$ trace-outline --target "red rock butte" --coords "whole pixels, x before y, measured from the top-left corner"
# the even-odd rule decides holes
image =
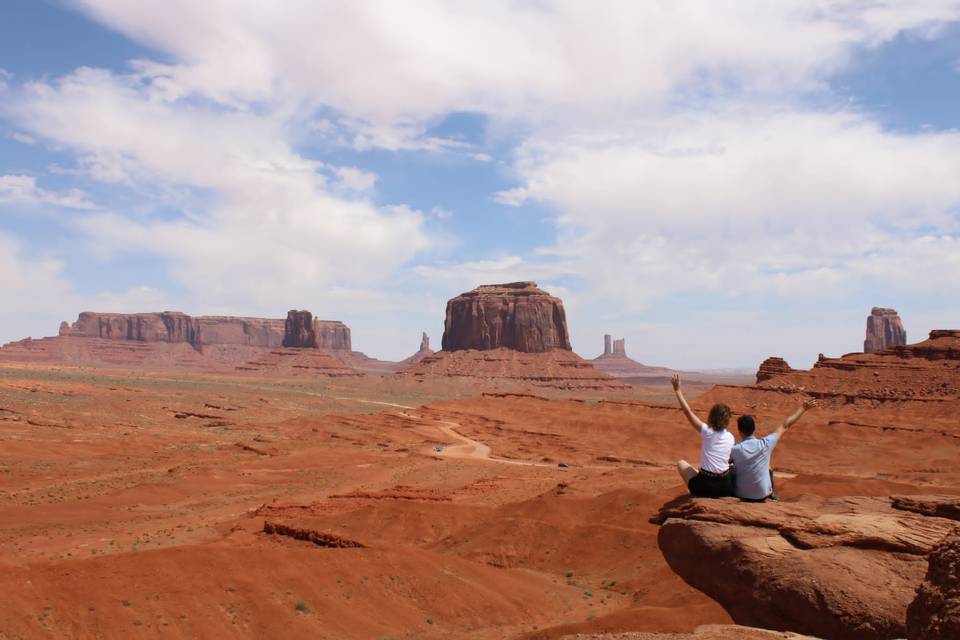
[[[514,382],[534,386],[570,390],[628,388],[609,375],[596,369],[572,351],[562,301],[542,290],[533,282],[516,282],[504,284],[483,285],[449,300],[446,307],[445,328],[440,352],[424,356],[401,374],[422,381],[432,378],[451,378],[460,377]]]
[[[449,352],[463,350],[487,350],[505,348],[528,353],[543,353],[554,349],[571,350],[564,308],[561,300],[538,288],[534,281],[479,286],[448,301],[446,311],[445,328],[442,340],[442,350]]]
[[[891,347],[905,345],[907,341],[906,333],[899,316],[894,309],[874,307],[867,319],[866,326],[866,334],[863,351],[867,353],[877,352]]]

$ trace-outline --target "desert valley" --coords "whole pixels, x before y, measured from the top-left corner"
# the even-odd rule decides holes
[[[55,336],[10,342],[0,353],[0,638],[565,638],[705,640],[799,638],[858,640],[960,638],[960,329],[942,328],[910,344],[896,311],[875,308],[868,317],[864,351],[821,357],[805,371],[772,354],[753,375],[680,372],[686,393],[699,416],[721,401],[737,416],[752,413],[766,434],[808,398],[818,404],[786,437],[773,456],[780,502],[691,498],[676,471],[677,459],[698,460],[699,441],[685,423],[669,385],[673,370],[632,360],[623,340],[605,336],[602,354],[591,361],[572,352],[563,302],[529,281],[480,286],[449,300],[439,351],[425,333],[403,362],[379,361],[356,350],[349,326],[294,309],[283,319],[195,316],[173,312],[126,314],[83,312]]]

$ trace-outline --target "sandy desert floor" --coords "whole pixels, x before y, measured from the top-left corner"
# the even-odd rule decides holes
[[[0,367],[0,588],[5,595],[0,612],[0,638],[70,637],[541,638],[606,631],[689,631],[702,624],[731,622],[723,608],[672,573],[657,547],[658,527],[648,521],[661,505],[685,492],[673,465],[680,457],[696,462],[699,440],[670,401],[673,392],[662,381],[622,392],[593,396],[517,388],[478,389],[475,383],[447,379],[428,384],[380,376],[343,380],[288,379],[9,365]],[[775,456],[784,501],[806,495],[960,494],[960,425],[942,409],[851,404],[816,410],[789,434]],[[797,397],[788,392],[717,386],[692,402],[699,411],[721,397],[737,410],[757,413],[762,429],[795,408]],[[705,392],[709,384],[689,385],[689,398]]]

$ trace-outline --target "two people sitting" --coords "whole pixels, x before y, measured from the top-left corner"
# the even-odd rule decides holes
[[[701,438],[700,471],[684,460],[678,461],[678,470],[692,495],[700,497],[714,497],[735,496],[747,501],[763,502],[768,499],[778,500],[774,488],[773,473],[770,469],[770,460],[773,450],[785,432],[809,410],[815,406],[815,401],[807,399],[796,412],[786,418],[774,432],[762,438],[755,437],[756,424],[753,416],[743,415],[737,420],[742,442],[736,443],[733,435],[727,429],[731,415],[730,408],[724,404],[715,404],[711,409],[706,423],[702,422],[691,409],[683,395],[679,375],[675,375],[671,381],[678,400],[689,422]]]

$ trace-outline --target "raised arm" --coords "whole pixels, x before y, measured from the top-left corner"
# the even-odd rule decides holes
[[[677,374],[672,377],[671,382],[672,385],[682,409],[693,428],[699,434],[701,430],[702,421],[695,415],[685,399],[681,390],[681,384],[679,375]]]
[[[802,417],[806,411],[816,406],[816,401],[812,399],[806,399],[803,403],[794,413],[787,417],[779,427],[774,431],[779,439],[786,431],[788,429]]]

